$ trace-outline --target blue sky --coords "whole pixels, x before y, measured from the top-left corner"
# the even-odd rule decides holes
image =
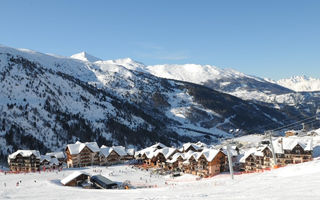
[[[187,1],[169,0],[171,1],[134,0],[94,1],[70,0],[66,1],[0,0],[0,44],[18,48],[27,48],[42,52],[68,56],[81,51],[85,51],[103,59],[112,59],[130,57],[149,65],[171,63],[186,63],[209,64],[225,68],[232,68],[251,75],[276,79],[298,75],[305,75],[320,78],[320,1],[309,0],[305,1],[256,1],[237,0],[231,1]]]

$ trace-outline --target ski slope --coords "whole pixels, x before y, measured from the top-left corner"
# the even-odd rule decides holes
[[[90,199],[138,199],[142,200],[155,199],[237,199],[255,199],[266,200],[275,199],[289,199],[293,200],[320,199],[320,193],[319,187],[320,181],[320,160],[318,159],[311,162],[295,165],[288,166],[283,168],[277,169],[262,173],[236,175],[233,181],[228,174],[223,174],[210,178],[197,181],[195,177],[191,175],[185,175],[175,179],[165,176],[152,175],[151,178],[149,172],[133,169],[127,166],[99,167],[82,169],[90,173],[99,172],[115,181],[120,181],[129,180],[134,184],[157,185],[157,187],[150,188],[123,190],[106,190],[84,189],[72,187],[66,187],[61,185],[59,181],[75,170],[64,170],[61,172],[49,172],[30,174],[8,175],[0,174],[0,199]],[[22,180],[20,186],[16,187],[16,181]]]

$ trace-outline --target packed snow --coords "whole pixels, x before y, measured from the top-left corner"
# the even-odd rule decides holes
[[[0,199],[87,199],[100,199],[104,198],[115,199],[193,199],[250,199],[254,200],[287,199],[295,200],[308,199],[320,199],[320,193],[319,187],[320,179],[320,159],[315,159],[314,161],[285,167],[261,173],[255,173],[238,175],[232,180],[228,174],[221,174],[210,178],[200,179],[192,175],[184,175],[177,178],[173,178],[166,176],[153,174],[149,171],[142,170],[123,165],[108,167],[92,167],[77,169],[69,169],[61,171],[21,174],[6,174],[0,173]],[[62,186],[60,181],[77,170],[80,170],[90,174],[100,174],[110,179],[119,183],[129,180],[136,189],[123,190],[117,189],[108,190],[86,189],[75,187]]]
[[[304,76],[296,76],[286,79],[281,79],[276,82],[278,84],[291,89],[298,92],[303,91],[320,91],[320,79]]]

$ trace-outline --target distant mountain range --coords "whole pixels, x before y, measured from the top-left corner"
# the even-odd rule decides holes
[[[16,49],[0,45],[0,157],[3,161],[6,155],[20,148],[31,149],[37,149],[42,152],[60,150],[67,144],[77,140],[84,141],[97,141],[99,145],[122,145],[139,148],[147,146],[155,142],[161,142],[167,145],[178,145],[183,142],[200,140],[207,143],[214,143],[223,138],[254,133],[262,133],[266,130],[284,125],[314,114],[319,102],[320,96],[318,92],[297,92],[269,81],[231,70],[226,70],[207,65],[165,65],[147,66],[128,58],[124,59],[104,61],[84,52],[69,57],[55,56],[24,49]]]
[[[298,92],[309,91],[309,92],[316,91],[320,91],[320,79],[313,78],[305,76],[296,76],[286,79],[282,79],[276,82],[278,84],[284,87],[286,87],[293,90]]]

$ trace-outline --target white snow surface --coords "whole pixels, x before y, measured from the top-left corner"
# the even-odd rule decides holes
[[[72,58],[84,61],[91,62],[101,61],[101,59],[93,56],[89,54],[86,52],[82,52],[75,54],[70,57]]]
[[[176,199],[180,200],[190,199],[195,200],[199,199],[244,200],[271,200],[269,199],[278,200],[286,199],[297,200],[312,200],[320,198],[320,192],[319,188],[320,178],[320,159],[315,160],[307,163],[292,165],[262,173],[257,173],[237,175],[233,181],[228,174],[221,174],[210,178],[197,180],[195,176],[189,174],[176,178],[171,178],[167,176],[154,175],[150,175],[150,172],[134,169],[124,165],[108,167],[93,167],[78,169],[70,169],[59,172],[48,172],[24,174],[6,174],[0,173],[0,199],[22,199],[26,200],[30,199],[34,200],[41,199],[103,199],[107,197],[110,199],[138,199],[142,200],[159,199]],[[93,175],[98,171],[104,176],[116,182],[122,182],[128,179],[134,186],[153,186],[152,188],[148,188],[124,190],[115,189],[109,190],[84,189],[76,187],[70,187],[62,186],[60,181],[76,171],[84,171]],[[21,179],[19,186],[15,184]]]
[[[298,92],[303,91],[320,91],[320,79],[304,76],[293,76],[293,77],[286,79],[281,79],[276,82],[276,83],[280,85]]]

